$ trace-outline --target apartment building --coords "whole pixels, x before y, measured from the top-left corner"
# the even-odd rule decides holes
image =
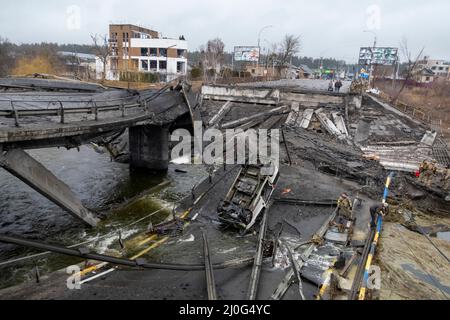
[[[187,60],[188,44],[182,35],[177,39],[163,38],[159,32],[129,24],[115,24],[110,26],[110,41],[111,55],[107,79],[114,80],[120,80],[120,72],[135,72],[158,73],[163,80],[170,81],[180,76],[185,76],[187,73]]]
[[[441,78],[450,79],[450,60],[441,60],[429,59],[429,57],[425,57],[423,60],[418,62],[418,64],[417,68],[420,69],[428,69],[432,71],[434,75],[435,78]]]

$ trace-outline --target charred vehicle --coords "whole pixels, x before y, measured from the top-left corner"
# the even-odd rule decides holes
[[[251,229],[257,221],[261,213],[266,209],[275,189],[279,176],[279,168],[272,164],[268,165],[246,165],[241,168],[225,199],[220,204],[218,210],[218,218],[224,227],[229,227],[240,230],[244,233]]]

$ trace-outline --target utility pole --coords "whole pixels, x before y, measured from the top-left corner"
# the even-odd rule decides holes
[[[374,31],[366,30],[363,32],[368,32],[373,34],[374,36],[374,42],[373,47],[371,51],[371,61],[369,77],[369,87],[371,87],[372,82],[373,78],[374,68],[374,63],[375,51],[377,44],[377,35]]]

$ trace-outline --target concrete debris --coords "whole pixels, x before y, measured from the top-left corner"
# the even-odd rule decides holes
[[[335,136],[340,140],[341,140],[345,139],[345,135],[341,133],[341,132],[332,121],[328,118],[326,114],[324,113],[322,108],[319,109],[314,112],[322,125],[327,131],[330,134]]]
[[[428,146],[431,147],[434,145],[435,140],[437,136],[437,132],[429,131],[427,131],[424,136],[420,143],[422,145]]]
[[[360,148],[363,152],[366,159],[379,161],[384,168],[388,170],[411,172],[417,172],[423,160],[432,160],[432,152],[431,148],[422,148],[418,146],[369,146]]]
[[[269,111],[261,113],[255,114],[251,116],[241,119],[222,124],[221,127],[223,129],[228,129],[235,128],[240,125],[244,124],[250,121],[263,118],[279,113],[283,113],[287,111],[289,109],[285,106],[283,106],[276,108],[272,109]]]
[[[313,109],[306,109],[303,114],[301,118],[301,120],[299,124],[299,127],[303,129],[308,129],[310,125],[314,111]]]
[[[242,86],[204,86],[202,95],[197,102],[183,88],[183,96],[167,99],[161,94],[162,104],[172,105],[187,104],[192,119],[180,120],[180,127],[189,126],[194,118],[204,120],[208,127],[223,129],[280,128],[285,148],[280,148],[280,166],[235,165],[230,171],[225,166],[210,174],[209,179],[188,190],[178,209],[172,211],[173,219],[152,222],[144,241],[164,241],[169,239],[152,258],[164,257],[166,261],[179,260],[193,265],[199,263],[199,254],[196,243],[201,241],[203,232],[205,265],[209,297],[216,298],[214,276],[220,284],[220,298],[244,298],[248,275],[238,271],[238,277],[225,276],[211,263],[210,254],[218,253],[217,258],[249,259],[254,266],[247,298],[268,298],[266,290],[275,290],[271,299],[314,299],[349,299],[354,283],[359,284],[358,271],[363,269],[361,244],[371,243],[373,232],[368,232],[369,209],[379,197],[385,183],[386,170],[399,171],[387,201],[415,208],[426,207],[428,211],[446,213],[449,205],[443,201],[449,193],[434,184],[432,191],[411,173],[418,171],[423,160],[434,160],[439,139],[435,133],[380,104],[376,100],[345,93],[328,93],[285,87],[286,82],[279,82],[280,87],[272,86],[257,88],[249,84]],[[419,297],[443,298],[448,289],[448,267],[440,276],[434,275],[432,248],[422,246],[420,235],[386,221],[387,225],[382,235],[381,263],[389,277],[382,276],[388,290],[382,289],[381,296],[398,298],[401,294],[407,297],[411,288],[421,291]],[[142,295],[149,298],[172,297],[206,297],[205,282],[181,293],[172,275],[154,272],[145,276]],[[128,130],[121,128],[112,132],[110,138],[103,141],[115,159],[127,155]],[[336,199],[345,191],[355,202],[353,214],[344,218],[344,212],[335,209]],[[116,272],[109,280],[107,290],[124,281],[129,273]],[[435,222],[417,224],[430,226],[429,233],[446,232],[445,223]],[[419,270],[415,256],[426,258],[425,268]],[[92,291],[64,292],[72,299]],[[174,180],[180,179],[184,185],[193,170],[189,170],[189,174],[177,175]],[[365,83],[354,84],[352,89],[363,92]],[[105,284],[100,283],[93,288],[102,295]],[[438,260],[436,265],[439,270],[447,268],[443,261]],[[288,290],[296,279],[300,290]],[[265,289],[258,292],[260,273]],[[438,243],[448,253],[449,247],[443,241]],[[151,98],[151,92],[140,94],[143,99]],[[148,284],[155,285],[157,290],[146,290]],[[189,276],[184,281],[190,285],[194,278]],[[98,151],[102,144],[96,141],[93,145]],[[262,219],[259,237],[256,227]],[[107,90],[99,94],[114,94]],[[178,218],[177,213],[183,213],[183,218]],[[82,93],[93,96],[100,93]],[[146,136],[155,136],[152,130]],[[176,168],[174,172],[187,173]],[[136,93],[126,91],[131,97]],[[423,281],[426,288],[419,288]],[[439,146],[441,154],[445,147]],[[175,288],[166,292],[168,286]]]
[[[208,123],[209,127],[213,127],[214,126],[228,113],[232,106],[232,102],[226,102],[221,108],[219,111]]]
[[[346,126],[345,121],[343,117],[340,113],[334,112],[332,114],[334,122],[337,128],[340,132],[342,134],[346,136],[347,139],[349,136],[349,134]]]

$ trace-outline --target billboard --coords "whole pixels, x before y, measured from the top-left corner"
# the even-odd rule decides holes
[[[374,48],[370,47],[364,47],[360,49],[359,60],[359,64],[363,66],[371,65],[373,60],[373,65],[382,65],[387,66],[396,64],[398,60],[398,48],[386,47],[378,47]],[[373,51],[373,56],[371,55]]]
[[[259,61],[260,53],[260,48],[258,47],[251,46],[243,47],[245,46],[234,47],[234,60],[237,61],[253,62],[257,62]]]

